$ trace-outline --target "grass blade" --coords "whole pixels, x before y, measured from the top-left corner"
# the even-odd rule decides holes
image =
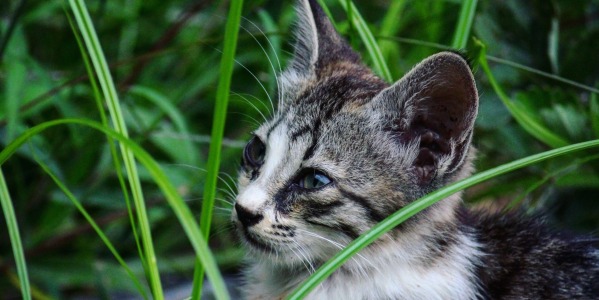
[[[339,0],[339,2],[350,18],[350,22],[357,31],[361,38],[373,62],[375,72],[379,74],[382,78],[388,82],[393,82],[392,76],[382,54],[377,42],[369,29],[367,24],[355,6],[352,1],[344,0]]]
[[[592,95],[591,93],[590,104],[590,115],[592,127],[595,137],[599,137],[599,99],[598,94],[594,93]]]
[[[140,86],[134,86],[129,89],[130,94],[136,95],[150,102],[161,109],[173,123],[177,131],[184,136],[189,136],[190,134],[187,123],[180,111],[177,107],[173,105],[171,101],[164,95],[151,88]],[[192,143],[187,138],[184,145],[185,149],[183,151],[185,154],[185,163],[193,165],[197,165],[199,162],[197,153]]]
[[[0,169],[0,202],[4,215],[6,221],[16,266],[23,299],[31,300],[31,291],[22,243],[19,232],[18,225],[12,202],[1,167]]]
[[[551,30],[548,37],[548,44],[547,55],[550,61],[552,70],[553,73],[558,74],[559,72],[559,37],[560,25],[558,17],[554,17],[551,21]]]
[[[112,121],[116,131],[128,138],[128,133],[121,110],[118,97],[116,91],[107,63],[87,9],[83,0],[69,0],[70,5],[86,45],[108,106]],[[157,261],[152,241],[151,233],[141,185],[133,153],[121,143],[121,151],[128,176],[140,228],[148,275],[151,289],[155,299],[162,299],[164,298],[158,270]]]
[[[388,10],[383,19],[379,33],[378,32],[379,36],[391,37],[395,35],[399,30],[402,23],[397,21],[398,16],[402,14],[404,8],[407,1],[404,0],[392,1]],[[381,52],[383,57],[387,61],[392,58],[391,54],[399,56],[398,47],[396,43],[391,43],[387,41],[384,43],[380,43]]]
[[[216,98],[209,151],[207,166],[207,172],[203,195],[202,209],[200,223],[203,236],[208,237],[210,233],[210,227],[212,220],[213,209],[215,200],[216,188],[220,164],[221,150],[231,82],[234,64],[238,33],[240,25],[241,15],[243,4],[243,0],[232,0],[230,6],[225,30],[223,54],[221,58],[220,67],[220,75]],[[198,259],[195,266],[193,287],[191,299],[199,299],[202,289],[204,268]]]
[[[132,208],[130,197],[122,170],[119,154],[118,155],[114,141],[109,137],[107,137],[110,152],[113,159],[114,169],[118,179],[119,185],[123,194],[128,212],[129,220],[139,256],[144,269],[147,269],[147,263],[144,257],[140,241],[139,235],[137,232],[135,218]],[[89,57],[81,40],[81,37],[74,24],[71,16],[64,6],[65,13],[72,31],[74,35],[79,49],[81,53],[85,68],[89,78],[94,97],[101,121],[104,126],[108,127],[108,120],[102,102],[102,97],[98,85],[97,80],[94,74]]]
[[[99,226],[76,198],[72,192],[60,180],[50,169],[48,165],[38,158],[34,152],[34,157],[36,161],[47,175],[49,176],[64,194],[79,211],[94,230],[119,263],[125,270],[144,299],[148,299],[146,292],[141,283],[110,241]]]
[[[552,132],[536,120],[523,109],[522,109],[513,102],[509,98],[501,88],[495,79],[489,67],[486,57],[486,46],[478,40],[475,41],[481,47],[478,59],[480,66],[487,76],[489,82],[499,97],[516,121],[520,124],[523,129],[543,143],[555,148],[564,146],[569,144],[567,141]]]
[[[459,18],[452,43],[452,47],[456,49],[462,49],[466,48],[475,14],[478,0],[463,0],[462,4]]]
[[[17,129],[20,124],[20,115],[18,111],[22,96],[27,80],[26,78],[27,74],[27,68],[23,61],[11,59],[5,63],[5,79],[4,84],[5,94],[4,92],[7,124],[6,140],[9,141],[17,134]]]
[[[531,73],[563,83],[592,93],[599,94],[599,89],[571,80],[549,73],[538,70],[513,61],[508,60],[493,56],[487,54],[486,59],[490,61],[509,66],[516,69]],[[383,41],[387,40],[413,45],[428,47],[441,50],[452,50],[453,48],[443,44],[408,38],[394,37],[381,35],[376,37]]]
[[[527,157],[484,171],[435,191],[420,199],[411,203],[388,217],[352,242],[323,265],[314,273],[299,287],[287,298],[295,300],[305,297],[313,289],[323,281],[346,261],[354,255],[377,239],[382,235],[400,224],[412,216],[439,201],[446,198],[451,195],[485,181],[513,171],[548,159],[593,147],[599,146],[599,140],[593,140],[551,150]]]
[[[81,119],[62,119],[43,123],[31,128],[26,131],[3,149],[0,153],[0,166],[15,153],[18,148],[32,137],[46,129],[60,125],[71,124],[83,125],[95,129],[120,142],[122,146],[132,153],[147,170],[164,195],[167,201],[175,213],[198,257],[205,269],[206,273],[212,284],[217,299],[230,299],[228,292],[215,260],[207,245],[199,226],[195,220],[194,216],[158,164],[147,152],[129,138],[105,126],[93,121]]]

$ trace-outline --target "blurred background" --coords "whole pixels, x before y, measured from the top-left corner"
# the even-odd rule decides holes
[[[156,159],[198,219],[201,209],[204,178],[227,11],[229,1],[86,0],[116,85],[130,136]],[[138,297],[133,283],[80,213],[35,161],[43,160],[91,214],[138,276],[143,279],[143,271],[124,199],[105,135],[78,125],[54,127],[37,135],[1,166],[15,207],[30,276],[39,299],[92,299]],[[485,44],[492,72],[500,87],[521,111],[569,144],[599,138],[599,106],[597,90],[599,86],[599,1],[542,0],[520,1],[479,0],[471,34]],[[75,36],[67,20],[68,4],[60,0],[3,0],[0,6],[0,150],[29,128],[47,121],[66,118],[101,120]],[[236,279],[244,254],[228,221],[241,151],[252,130],[272,112],[267,93],[276,102],[276,84],[274,74],[292,55],[293,1],[245,1],[237,51],[223,145],[220,180],[210,245],[224,274]],[[544,211],[553,225],[578,232],[592,233],[599,229],[599,151],[595,149],[547,161],[467,190],[466,201],[495,209],[518,206],[529,212]],[[460,0],[422,0],[418,1],[358,0],[355,4],[376,37],[395,81],[422,59],[451,45],[460,10]],[[474,143],[478,149],[477,170],[483,170],[555,147],[531,134],[515,121],[475,61],[480,50],[472,40],[465,52],[472,60],[481,100]],[[164,289],[176,289],[191,281],[195,257],[191,245],[169,206],[146,170],[140,167],[141,177]],[[0,299],[20,299],[13,256],[4,217],[0,217]],[[325,1],[340,31],[363,56],[367,64],[371,63],[357,32],[348,22],[338,0]]]

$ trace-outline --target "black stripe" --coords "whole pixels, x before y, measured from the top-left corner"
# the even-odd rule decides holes
[[[304,155],[303,159],[304,161],[309,159],[314,155],[314,151],[316,147],[316,144],[318,140],[316,137],[314,137],[312,143],[307,149]]]
[[[304,161],[310,159],[314,154],[315,149],[317,145],[318,139],[319,141],[320,131],[321,121],[320,119],[316,119],[314,123],[313,132],[312,144],[307,148],[303,158]]]
[[[291,142],[294,142],[301,136],[312,131],[313,130],[311,126],[307,125],[305,125],[295,132],[294,131],[291,135]]]
[[[323,203],[313,202],[307,203],[307,206],[305,208],[305,217],[308,218],[315,218],[330,214],[334,211],[332,210],[343,205],[343,202],[339,201],[332,201],[334,202],[327,203]]]
[[[352,226],[347,224],[340,223],[332,225],[322,223],[310,220],[306,220],[306,223],[307,222],[314,225],[321,226],[334,229],[340,231],[349,237],[353,239],[355,239],[361,235],[355,230],[356,229]]]
[[[357,204],[365,210],[368,214],[371,220],[377,222],[377,223],[385,219],[385,217],[374,209],[365,198],[362,197],[351,192],[345,190],[341,188],[339,188],[339,190],[343,196],[347,198]]]
[[[281,113],[281,117],[275,121],[271,127],[269,129],[266,134],[267,141],[272,131],[283,121],[284,117],[283,113],[282,115]]]

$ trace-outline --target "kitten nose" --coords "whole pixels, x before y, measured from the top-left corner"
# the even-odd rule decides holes
[[[235,209],[237,213],[237,216],[240,221],[245,227],[249,227],[254,225],[260,222],[263,218],[264,217],[260,214],[256,214],[250,211],[242,206],[238,203],[235,204]]]

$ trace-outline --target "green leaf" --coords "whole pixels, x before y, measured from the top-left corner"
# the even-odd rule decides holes
[[[243,0],[232,0],[230,5],[225,32],[224,49],[220,65],[220,75],[214,111],[208,160],[206,180],[204,187],[202,209],[200,222],[203,235],[209,237],[215,199],[217,182],[219,171],[221,155],[221,151],[231,83],[231,79],[235,60],[235,53],[237,45],[237,40],[243,4]],[[202,287],[204,267],[197,261],[194,273],[194,278],[193,287],[191,299],[199,299]]]
[[[133,282],[139,292],[140,292],[144,299],[148,299],[146,292],[141,283],[137,278],[113,245],[104,232],[97,224],[73,194],[66,186],[50,169],[46,163],[36,157],[36,161],[44,171],[54,182],[71,202],[79,211],[84,217],[90,225],[96,232],[100,238],[119,263],[125,270],[129,277]]]
[[[23,299],[31,300],[31,289],[24,254],[22,243],[19,232],[19,228],[11,199],[6,182],[2,171],[0,167],[0,201],[6,222],[9,234],[9,236],[17,269],[21,291]]]
[[[18,148],[32,137],[49,128],[60,125],[71,124],[77,124],[86,126],[95,129],[120,142],[123,148],[132,153],[149,172],[156,183],[163,193],[167,201],[175,213],[198,257],[205,269],[214,289],[217,299],[230,299],[229,295],[215,260],[208,247],[199,226],[191,212],[179,195],[176,189],[170,182],[156,161],[143,149],[127,137],[113,130],[93,121],[78,119],[63,119],[46,122],[38,125],[26,131],[3,149],[0,153],[0,166],[16,152]],[[3,190],[0,185],[0,192]]]
[[[360,36],[374,64],[373,68],[382,78],[388,82],[393,82],[393,79],[379,47],[373,35],[369,29],[368,25],[361,15],[351,0],[339,0],[339,2],[348,15],[351,23],[355,28]]]
[[[176,131],[184,136],[189,136],[190,132],[186,121],[179,109],[173,105],[171,101],[164,95],[155,90],[148,87],[138,86],[134,86],[129,89],[130,93],[150,102],[163,111],[175,125]],[[184,150],[182,150],[178,147],[172,147],[183,159],[183,163],[189,164],[194,166],[199,164],[198,153],[189,139],[183,139],[183,146]]]
[[[556,74],[559,73],[559,52],[558,54],[559,46],[559,30],[560,32],[559,23],[559,19],[555,17],[551,19],[551,31],[549,32],[548,43],[547,54],[551,64],[552,72]]]
[[[458,23],[455,31],[454,36],[452,43],[452,47],[456,49],[465,49],[468,42],[472,25],[475,15],[478,0],[462,0],[462,4]]]
[[[480,40],[475,40],[475,41],[481,49],[478,59],[480,66],[486,74],[489,81],[496,93],[517,122],[527,132],[540,141],[554,148],[564,146],[569,144],[566,140],[552,132],[535,119],[535,116],[528,111],[521,105],[512,101],[501,88],[495,79],[491,71],[486,58],[486,47]]]
[[[115,86],[102,49],[85,4],[82,0],[68,0],[86,45],[108,107],[112,121],[117,132],[128,138],[128,133],[121,109]],[[121,150],[131,189],[141,233],[143,247],[146,259],[151,290],[155,298],[160,300],[164,298],[159,274],[157,264],[157,260],[153,246],[151,233],[141,185],[133,153],[121,143]]]
[[[591,116],[590,117],[594,134],[595,137],[599,137],[599,98],[597,93],[593,93],[591,94],[590,105],[590,112]]]

